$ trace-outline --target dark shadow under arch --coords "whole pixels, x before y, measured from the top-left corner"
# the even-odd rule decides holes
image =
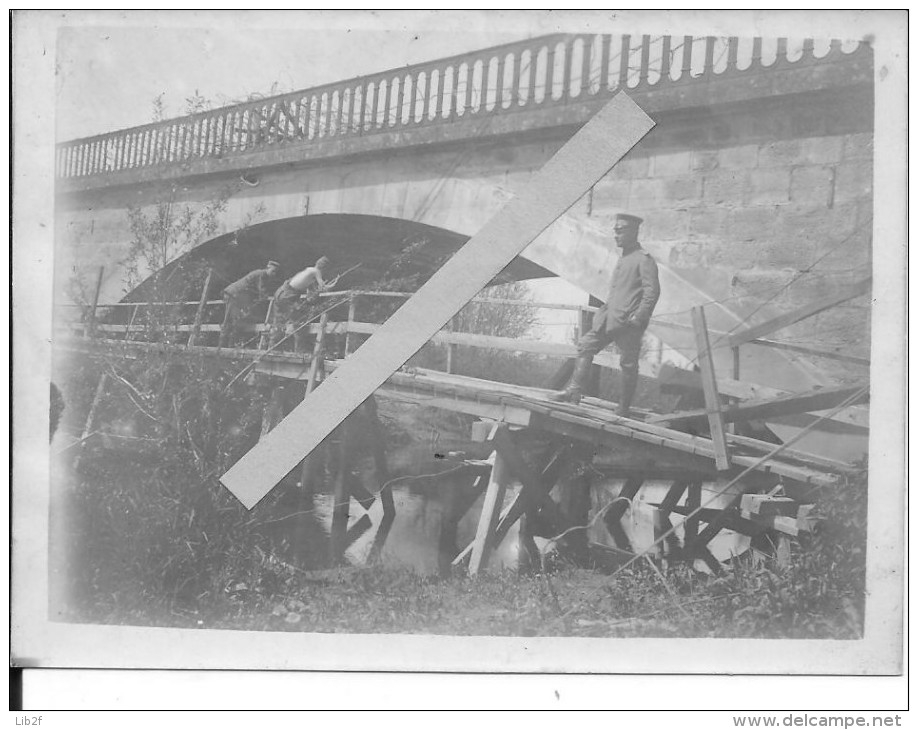
[[[225,234],[201,244],[172,262],[159,273],[160,281],[174,280],[174,288],[170,287],[170,298],[195,299],[200,296],[199,277],[172,276],[179,271],[199,271],[207,267],[214,271],[208,297],[218,297],[226,285],[273,259],[281,263],[281,277],[285,278],[313,263],[323,254],[331,259],[331,276],[360,264],[340,285],[346,289],[373,285],[390,270],[393,261],[408,247],[420,241],[427,241],[424,245],[416,247],[403,269],[405,273],[416,274],[417,285],[427,280],[442,263],[468,240],[468,236],[425,224],[387,217],[350,214],[318,214],[258,223],[232,234]],[[501,280],[520,280],[553,276],[551,272],[521,257],[517,257],[502,273]],[[153,275],[128,294],[123,301],[145,301],[149,290]]]

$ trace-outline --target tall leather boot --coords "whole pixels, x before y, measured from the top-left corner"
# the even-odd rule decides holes
[[[619,405],[616,412],[618,416],[629,417],[631,406],[638,383],[639,377],[638,370],[630,371],[623,370],[621,381],[621,393],[619,401]]]
[[[582,355],[576,361],[575,368],[570,381],[564,390],[549,396],[549,400],[561,402],[569,402],[574,404],[578,404],[582,397],[582,393],[588,379],[593,359],[593,355]]]

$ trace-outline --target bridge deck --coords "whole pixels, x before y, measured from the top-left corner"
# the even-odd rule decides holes
[[[378,392],[379,396],[502,422],[511,426],[531,428],[615,449],[637,449],[648,470],[672,457],[688,469],[715,477],[719,474],[714,468],[715,450],[711,439],[640,420],[650,414],[638,410],[631,419],[614,414],[614,403],[596,398],[586,398],[579,406],[548,400],[549,391],[425,369],[411,369],[394,373]],[[283,379],[304,381],[309,378],[311,357],[307,354],[246,348],[225,348],[117,340],[68,337],[59,341],[62,348],[84,352],[106,352],[115,356],[131,358],[150,352],[172,352],[249,364],[256,373]],[[724,477],[750,467],[756,474],[777,476],[803,485],[830,486],[838,484],[840,475],[854,471],[850,465],[803,452],[787,450],[774,457],[766,458],[776,446],[756,439],[729,434],[727,438],[733,470],[719,473]],[[325,363],[326,370],[333,371],[341,361],[330,360]]]

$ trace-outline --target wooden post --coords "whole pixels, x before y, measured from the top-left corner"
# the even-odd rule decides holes
[[[319,328],[310,364],[307,383],[307,393],[311,393],[315,386],[320,373],[321,362],[324,358],[324,350],[327,322],[327,313],[323,313],[320,317],[319,324]]]
[[[357,295],[352,293],[349,304],[347,319],[347,327],[345,337],[344,356],[347,357],[351,352],[351,346],[352,340],[351,329],[353,324],[356,320],[356,315]]]
[[[92,429],[98,407],[103,397],[107,383],[108,373],[103,373],[100,378],[90,406],[81,436],[79,449],[74,459],[73,465],[73,469],[76,470],[81,459],[82,453]]]
[[[194,346],[196,338],[200,332],[200,328],[203,320],[203,315],[207,300],[207,295],[213,272],[213,268],[209,268],[207,274],[196,312],[192,331],[190,335],[187,343],[189,347]]]
[[[301,467],[301,475],[300,482],[304,495],[311,495],[313,491],[313,483],[316,466],[320,461],[320,450],[326,448],[321,444],[304,458]],[[313,359],[310,365],[309,378],[306,385],[305,394],[307,396],[314,390],[316,383],[316,379],[318,368],[316,362],[317,358],[322,356],[320,348],[320,341],[317,337],[316,347],[313,353]],[[324,331],[324,321],[323,328],[319,332]]]
[[[692,308],[692,317],[698,354],[697,358],[700,369],[706,409],[714,452],[716,466],[718,470],[726,470],[730,468],[730,462],[726,438],[723,415],[721,409],[716,378],[710,344],[703,307],[699,306]]]
[[[656,529],[655,540],[673,528],[670,516],[688,486],[687,482],[677,481],[672,484],[663,500],[657,509],[655,525]],[[662,556],[665,564],[678,559],[681,551],[681,546],[678,536],[672,532],[666,539],[664,544],[660,546]]]
[[[272,325],[274,302],[273,297],[269,302],[266,313],[265,319],[263,323],[264,327],[259,338],[257,349],[261,350],[266,349],[270,336]]]
[[[333,512],[330,545],[330,561],[332,565],[338,564],[342,559],[347,545],[346,538],[350,499],[348,474],[351,462],[350,445],[350,433],[351,425],[348,418],[340,426],[339,461],[333,496]]]
[[[370,396],[364,403],[364,408],[369,425],[371,436],[375,470],[379,486],[378,496],[382,503],[384,516],[390,514],[394,515],[395,510],[386,455],[383,430],[379,420],[375,396]]]
[[[643,479],[637,478],[626,479],[614,502],[605,513],[604,518],[605,525],[619,548],[630,552],[633,548],[621,524],[621,519],[629,509],[632,501],[640,489],[643,483]]]
[[[472,547],[469,571],[471,575],[476,575],[487,567],[488,560],[495,544],[494,537],[509,478],[509,471],[506,463],[500,453],[496,453],[488,485],[486,491],[475,539]],[[505,424],[498,427],[506,430]]]
[[[684,525],[684,545],[688,548],[695,541],[698,534],[699,518],[698,516],[686,518]],[[701,483],[693,483],[688,486],[688,495],[686,501],[686,507],[689,513],[693,512],[699,508],[701,504]]]
[[[90,338],[94,336],[95,323],[98,303],[104,271],[104,266],[100,266],[98,274],[92,302],[89,320],[87,326],[84,330],[84,338]]]

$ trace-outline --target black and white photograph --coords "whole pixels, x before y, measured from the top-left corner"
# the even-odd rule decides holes
[[[905,538],[906,109],[905,11],[403,11],[78,11],[13,13],[13,226],[12,644],[14,665],[216,669],[896,675],[902,672]]]

